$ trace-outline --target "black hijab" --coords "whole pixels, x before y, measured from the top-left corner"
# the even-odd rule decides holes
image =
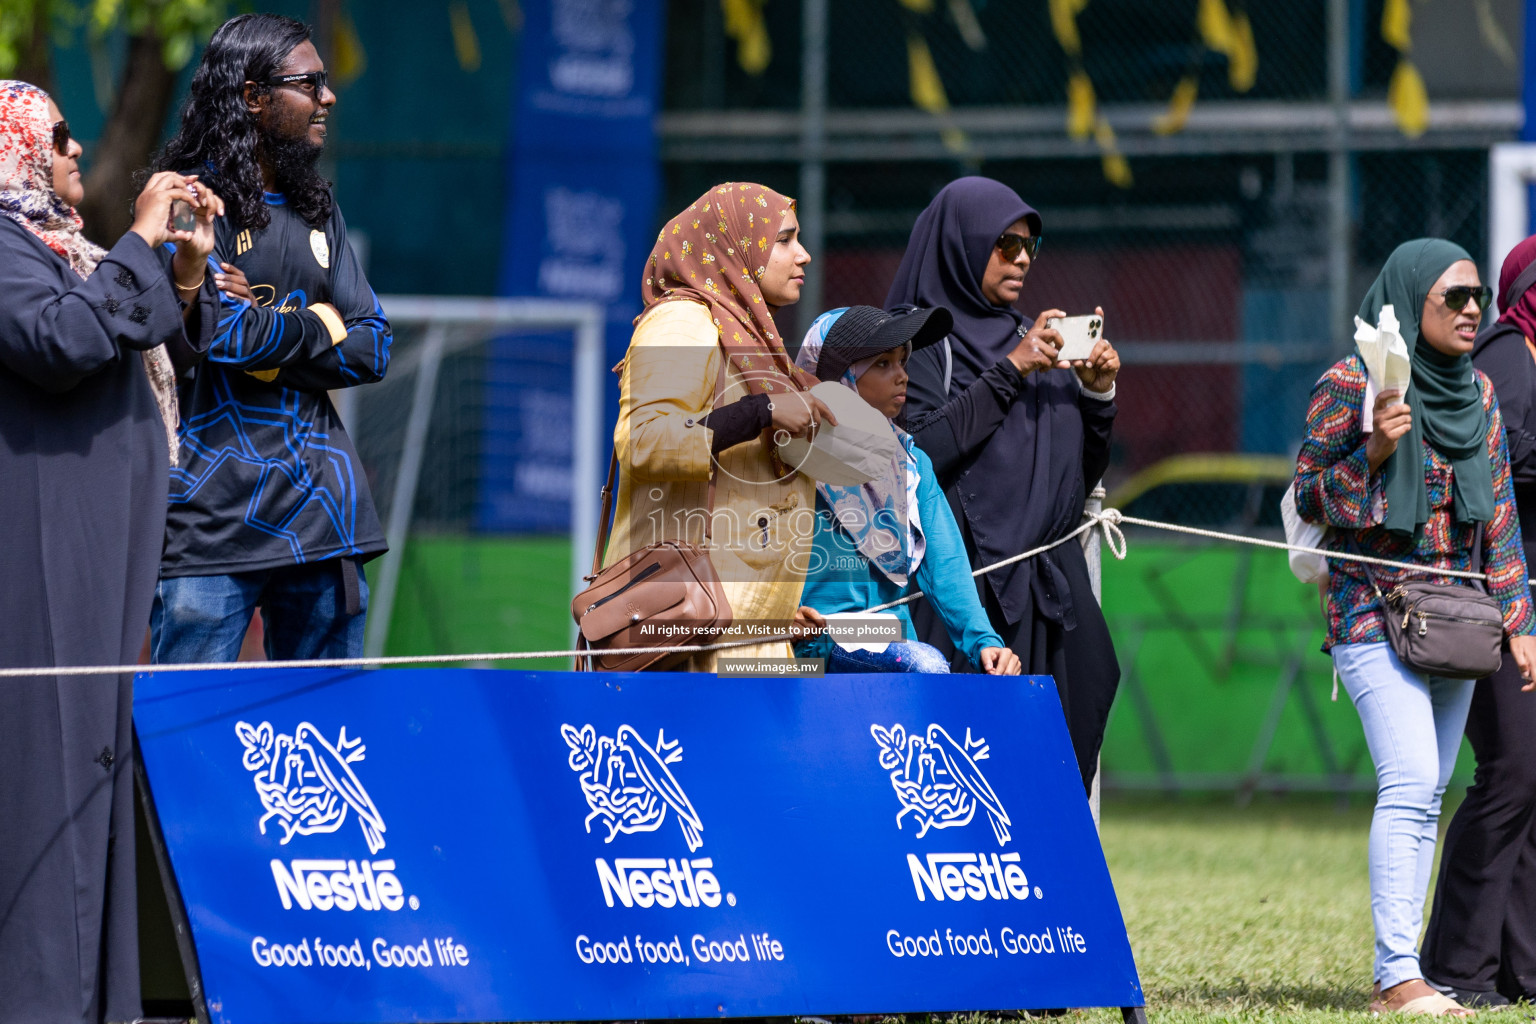
[[[1034,236],[1042,234],[1042,218],[1009,187],[993,179],[972,176],[959,179],[943,188],[918,218],[887,299],[887,307],[908,304],[920,307],[948,307],[954,318],[954,332],[987,366],[997,363],[1017,344],[1024,317],[1016,309],[992,305],[980,290],[982,277],[998,237],[1017,220],[1025,218]]]
[[[952,502],[959,505],[976,551],[974,566],[990,564],[1063,536],[1079,522],[1083,506],[1083,423],[1078,382],[1071,369],[1034,372],[1023,380],[1000,425],[970,458],[948,490]],[[1025,317],[1014,308],[992,305],[983,295],[980,282],[998,236],[1013,222],[1025,217],[1035,235],[1041,234],[1041,217],[1009,187],[991,179],[969,176],[944,187],[917,220],[886,305],[945,306],[953,313],[951,400],[1010,353],[1025,329]],[[986,579],[1009,622],[1019,622],[1032,611],[1072,629],[1076,621],[1072,597],[1059,561],[1082,555],[1076,544],[989,574]],[[912,359],[911,375],[940,373],[943,345],[935,345],[933,359]],[[909,391],[908,424],[914,431],[939,410],[921,407]]]

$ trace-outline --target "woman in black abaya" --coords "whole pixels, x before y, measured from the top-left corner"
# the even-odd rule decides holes
[[[206,260],[220,203],[211,192],[178,175],[155,175],[137,200],[134,227],[108,252],[85,239],[74,205],[83,197],[78,168],[81,149],[47,94],[26,83],[0,80],[0,526],[0,668],[134,663],[145,637],[160,558],[177,421],[173,361],[210,340],[217,307]],[[140,1018],[133,824],[132,675],[0,678],[0,1023],[113,1024]],[[197,209],[195,231],[170,231],[171,205],[180,198]]]
[[[1107,467],[1118,356],[1102,339],[1088,359],[1069,365],[1056,359],[1061,337],[1044,322],[1064,312],[1046,309],[1031,325],[1013,306],[1041,241],[1042,218],[1011,189],[991,179],[968,176],[945,187],[918,218],[888,298],[887,306],[947,307],[955,319],[949,342],[927,347],[910,360],[907,428],[931,459],[960,525],[974,569],[1058,539],[1079,525],[1087,491]],[[1091,588],[1083,549],[1075,541],[977,579],[978,592],[994,627],[1031,673],[1054,676],[1085,788],[1090,788],[1119,671],[1108,629]],[[923,601],[912,614],[920,639],[953,653],[942,624]]]

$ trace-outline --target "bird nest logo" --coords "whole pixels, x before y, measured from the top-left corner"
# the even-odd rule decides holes
[[[366,748],[360,738],[349,739],[343,726],[334,745],[323,737],[312,723],[301,722],[292,734],[275,734],[272,725],[265,721],[254,727],[244,721],[235,723],[236,732],[244,747],[243,766],[253,773],[255,787],[265,812],[257,823],[262,834],[266,834],[268,822],[275,819],[283,834],[279,844],[287,845],[294,835],[333,833],[343,827],[350,809],[355,813],[371,854],[383,849],[386,826],[378,810],[350,765],[365,759]]]
[[[937,723],[928,726],[926,736],[918,732],[909,735],[901,723],[888,728],[872,724],[870,731],[880,749],[879,765],[890,772],[889,778],[902,809],[896,816],[898,829],[909,814],[918,824],[917,838],[922,838],[929,830],[968,825],[972,820],[979,805],[985,811],[1000,847],[1010,840],[1010,818],[976,762],[988,759],[990,748],[984,739],[972,739],[969,727],[962,745]]]
[[[691,853],[702,845],[703,823],[668,766],[682,760],[683,752],[678,740],[666,741],[663,730],[658,731],[655,747],[648,745],[630,725],[620,725],[614,736],[597,736],[590,723],[579,728],[563,723],[560,730],[569,748],[568,765],[579,774],[580,785],[590,810],[584,824],[590,834],[594,820],[601,820],[607,831],[604,842],[611,842],[617,833],[654,832],[662,826],[669,807],[673,810]]]

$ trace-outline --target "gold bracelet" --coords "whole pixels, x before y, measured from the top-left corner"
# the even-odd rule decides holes
[[[177,289],[181,291],[196,291],[201,289],[206,280],[207,275],[205,270],[203,277],[193,285],[184,285],[174,279],[173,274],[173,281]]]

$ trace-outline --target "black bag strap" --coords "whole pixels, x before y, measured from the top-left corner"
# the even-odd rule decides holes
[[[1483,569],[1482,544],[1484,533],[1484,524],[1480,521],[1476,525],[1469,569],[1473,573],[1481,573]],[[1386,611],[1385,597],[1371,568],[1369,563],[1363,561],[1355,563],[1361,567],[1377,596]],[[1350,533],[1348,537],[1348,545],[1351,553],[1363,556],[1354,534]],[[1484,580],[1470,579],[1465,582],[1486,595],[1488,591]]]
[[[1509,310],[1536,282],[1536,261],[1532,261],[1511,284],[1503,297],[1501,310]]]

